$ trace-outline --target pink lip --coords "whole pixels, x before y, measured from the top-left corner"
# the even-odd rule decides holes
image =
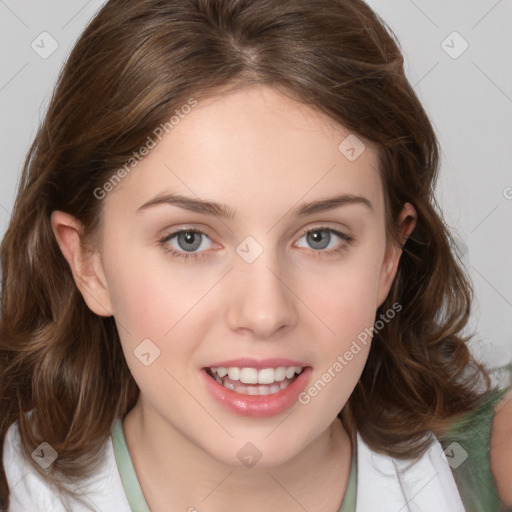
[[[305,367],[309,365],[306,363],[289,359],[279,358],[271,358],[262,360],[258,360],[247,357],[220,362],[206,366],[205,368],[215,368],[222,367],[227,368],[232,367],[261,369],[268,368],[276,368],[280,366],[290,367],[293,366]]]
[[[310,379],[312,371],[312,367],[305,367],[301,373],[290,385],[283,390],[271,395],[250,395],[240,394],[226,388],[216,382],[216,380],[209,376],[204,367],[200,372],[207,388],[215,400],[228,410],[242,416],[255,417],[269,417],[277,415],[290,408],[297,400],[299,394],[304,391]],[[225,362],[217,366],[222,366],[226,365],[233,366],[262,368],[275,366],[306,366],[298,362],[280,359],[256,362],[260,366],[254,366],[255,360],[240,360]],[[217,367],[216,364],[211,367]]]

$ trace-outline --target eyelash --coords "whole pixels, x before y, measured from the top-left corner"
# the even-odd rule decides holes
[[[181,252],[169,247],[167,243],[170,240],[181,233],[186,232],[203,235],[209,238],[207,233],[199,229],[182,229],[165,236],[158,241],[159,246],[161,246],[164,252],[170,254],[174,257],[183,260],[198,259],[206,256],[208,251],[203,251],[187,253]],[[347,234],[326,226],[320,226],[308,229],[303,231],[299,237],[300,240],[306,234],[318,231],[327,231],[336,235],[348,245],[354,245],[354,238]],[[348,248],[344,244],[336,248],[328,250],[318,250],[310,249],[313,251],[314,257],[328,257],[334,254],[342,252]]]

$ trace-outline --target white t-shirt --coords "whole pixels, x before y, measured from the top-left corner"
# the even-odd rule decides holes
[[[58,495],[47,483],[26,457],[22,449],[16,422],[8,430],[4,444],[4,465],[10,492],[10,504],[8,512],[127,512],[131,511],[122,483],[116,461],[111,436],[106,443],[100,467],[94,477],[82,481],[77,489],[85,504],[72,501]]]
[[[16,423],[8,430],[4,444],[4,465],[10,490],[10,506],[7,512],[132,512],[131,501],[134,512],[149,511],[131,461],[122,429],[122,423],[119,419],[114,425],[113,434],[105,444],[101,463],[93,477],[82,480],[77,490],[84,503],[79,503],[58,495],[26,458],[22,450]],[[357,479],[356,500],[356,512],[465,512],[449,466],[440,444],[434,436],[428,449],[419,459],[412,461],[399,460],[373,451],[368,446],[357,433],[356,457]],[[126,492],[131,496],[129,503]],[[122,468],[122,478],[118,465]]]

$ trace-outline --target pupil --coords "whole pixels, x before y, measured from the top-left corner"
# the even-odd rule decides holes
[[[186,231],[181,233],[178,237],[178,242],[181,248],[186,251],[191,252],[199,247],[201,243],[199,235],[196,242],[196,232],[192,232]],[[185,244],[185,246],[182,245]]]
[[[325,230],[316,230],[309,233],[310,243],[311,246],[316,249],[323,249],[328,246],[330,239],[330,233]]]

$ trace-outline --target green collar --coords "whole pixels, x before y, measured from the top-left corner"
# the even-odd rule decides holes
[[[125,493],[131,508],[132,512],[151,512],[148,506],[138,480],[128,449],[123,428],[122,421],[119,417],[115,422],[112,429],[112,437],[115,457]]]
[[[128,449],[123,429],[122,421],[119,417],[113,425],[112,432],[112,437],[115,456],[121,479],[126,496],[131,508],[132,512],[151,512],[148,506],[138,480]],[[357,483],[357,463],[356,450],[352,449],[352,460],[347,488],[342,504],[338,512],[355,512]]]

